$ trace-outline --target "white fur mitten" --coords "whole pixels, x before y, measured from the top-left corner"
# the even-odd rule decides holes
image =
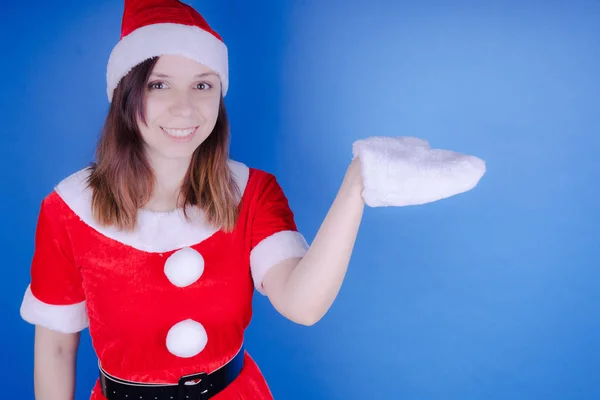
[[[427,141],[413,137],[371,137],[353,142],[353,155],[360,159],[364,190],[363,195],[366,204],[371,207],[419,205],[443,199],[473,189],[485,173],[486,166],[484,161],[474,156],[438,149],[432,149]]]

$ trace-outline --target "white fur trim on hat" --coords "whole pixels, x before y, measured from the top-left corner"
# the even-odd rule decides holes
[[[219,76],[221,80],[223,96],[227,93],[229,81],[228,76],[228,54],[226,45],[212,34],[198,27],[172,23],[161,23],[145,26],[137,29],[120,40],[111,52],[107,67],[107,94],[109,101],[112,101],[113,92],[122,78],[128,74],[131,69],[140,63],[150,58],[166,54],[185,56],[198,62],[215,71]]]

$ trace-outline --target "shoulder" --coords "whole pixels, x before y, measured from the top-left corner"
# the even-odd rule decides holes
[[[41,201],[38,211],[36,227],[36,238],[37,246],[44,246],[44,243],[59,243],[64,252],[70,245],[70,233],[72,229],[81,219],[65,199],[61,192],[66,187],[74,186],[73,182],[80,179],[81,174],[85,174],[85,170],[81,170],[76,173],[64,179],[54,186],[53,190],[46,194]],[[73,193],[70,197],[77,197]]]
[[[71,222],[77,222],[90,212],[88,210],[91,203],[92,195],[91,191],[88,187],[88,181],[91,171],[90,167],[85,167],[60,180],[54,187],[52,191],[46,195],[42,202],[41,213],[46,217],[67,225]]]
[[[277,178],[272,172],[257,168],[253,167],[248,167],[249,174],[248,179],[247,185],[249,189],[258,190],[260,191],[265,189],[272,185],[278,185]]]
[[[289,200],[282,186],[274,173],[260,169],[254,168],[249,168],[249,177],[247,187],[243,197],[245,205],[252,211],[283,209],[289,208]]]
[[[77,171],[60,181],[55,185],[53,193],[49,194],[48,198],[54,199],[53,201],[64,203],[70,209],[77,214],[81,209],[91,204],[92,194],[91,190],[88,185],[88,180],[91,173],[91,167],[86,167]]]
[[[260,169],[250,167],[248,181],[245,192],[244,197],[253,199],[255,201],[259,201],[266,196],[268,197],[270,193],[277,192],[282,192],[282,189],[275,175],[271,172]]]
[[[81,202],[87,196],[87,177],[89,177],[89,168],[86,167],[64,178],[53,186],[53,190],[47,193],[41,201],[40,212],[40,217],[65,223],[71,217],[76,216],[75,208],[72,206],[79,200]]]

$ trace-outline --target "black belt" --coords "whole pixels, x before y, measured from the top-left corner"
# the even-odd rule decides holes
[[[237,378],[243,367],[245,354],[243,345],[234,358],[220,368],[208,374],[203,372],[184,376],[180,378],[178,384],[162,384],[131,382],[114,377],[105,372],[99,364],[100,384],[104,396],[109,400],[205,400],[211,398],[224,389]]]

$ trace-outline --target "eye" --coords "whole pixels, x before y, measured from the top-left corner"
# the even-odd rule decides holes
[[[148,89],[153,90],[158,90],[162,89],[166,87],[165,83],[160,81],[155,81],[157,82],[153,82],[148,85]]]
[[[212,86],[210,83],[206,82],[202,82],[197,84],[197,88],[200,90],[208,90],[213,87]]]

